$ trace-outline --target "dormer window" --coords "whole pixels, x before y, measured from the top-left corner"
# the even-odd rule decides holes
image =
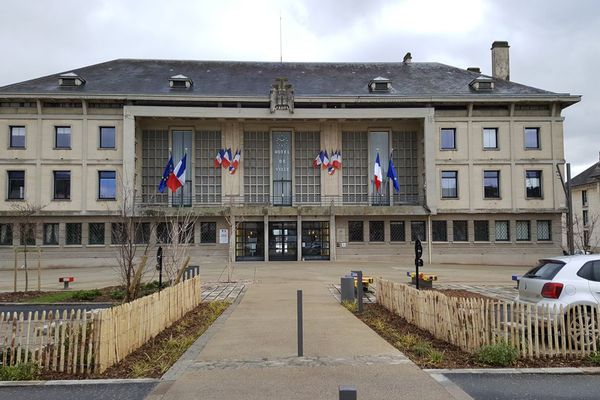
[[[73,72],[63,74],[59,75],[59,86],[62,87],[74,87],[81,86],[85,84],[85,79]]]
[[[473,89],[477,91],[483,91],[481,92],[489,91],[493,91],[495,86],[494,83],[493,79],[482,75],[470,82],[469,86]]]
[[[176,75],[169,78],[169,87],[172,89],[188,89],[192,87],[193,85],[193,81],[188,77],[184,75],[180,74]]]
[[[369,91],[372,92],[389,92],[391,88],[391,80],[388,79],[380,76],[381,77],[377,77],[370,81],[369,86]]]

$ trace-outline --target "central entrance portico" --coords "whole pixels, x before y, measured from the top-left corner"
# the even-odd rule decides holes
[[[297,222],[269,222],[269,260],[278,261],[297,261]]]

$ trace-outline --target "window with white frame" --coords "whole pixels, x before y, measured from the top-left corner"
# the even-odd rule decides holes
[[[498,129],[496,128],[483,128],[483,149],[486,150],[494,150],[498,149]]]

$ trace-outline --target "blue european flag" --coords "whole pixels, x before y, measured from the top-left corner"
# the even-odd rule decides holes
[[[387,173],[387,177],[391,179],[392,180],[395,191],[398,192],[400,191],[397,173],[396,173],[393,162],[392,158],[392,154],[390,154],[388,169]]]
[[[174,169],[173,161],[172,160],[172,156],[170,155],[169,159],[165,167],[162,178],[159,184],[158,188],[158,192],[163,193],[165,190],[167,181],[170,175]]]

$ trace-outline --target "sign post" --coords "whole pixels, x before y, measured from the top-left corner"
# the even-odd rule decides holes
[[[419,290],[419,266],[423,266],[422,253],[423,251],[421,241],[417,238],[415,242],[415,281],[416,289]]]

